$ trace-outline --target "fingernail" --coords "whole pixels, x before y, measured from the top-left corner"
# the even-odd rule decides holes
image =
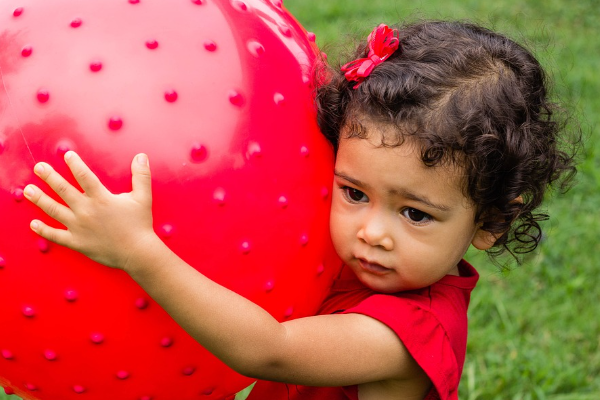
[[[44,173],[45,169],[44,165],[40,163],[37,163],[34,168],[34,172],[39,175],[40,174]]]
[[[24,193],[25,196],[29,198],[33,197],[33,196],[35,193],[34,189],[32,187],[28,186],[26,186],[23,193]]]
[[[33,231],[37,231],[39,227],[39,223],[36,221],[32,221],[30,225],[30,226]]]
[[[71,158],[74,153],[73,151],[67,151],[64,156],[64,159],[67,160]]]
[[[138,164],[146,166],[148,166],[148,159],[146,155],[144,154],[140,154],[137,156],[137,160]]]

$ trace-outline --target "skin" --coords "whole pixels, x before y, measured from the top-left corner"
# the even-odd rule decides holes
[[[66,230],[53,228],[39,220],[32,221],[31,228],[42,237],[80,252],[103,265],[124,270],[196,340],[236,371],[254,378],[313,386],[334,386],[359,385],[360,400],[385,399],[421,399],[432,384],[392,330],[383,324],[367,316],[355,314],[313,316],[280,323],[260,307],[210,280],[182,260],[163,243],[153,230],[151,206],[152,200],[150,168],[145,154],[136,155],[131,165],[133,190],[129,193],[111,194],[76,153],[67,152],[64,159],[84,192],[73,187],[48,164],[39,162],[33,170],[68,206],[58,203],[33,184],[25,188],[25,196],[52,218],[66,226]],[[473,208],[460,190],[458,170],[426,168],[422,165],[414,148],[408,142],[397,148],[381,148],[371,139],[342,139],[337,156],[331,222],[332,236],[336,249],[349,268],[345,273],[354,272],[364,284],[378,291],[389,292],[427,286],[447,274],[457,274],[456,265],[471,242],[481,249],[493,242],[473,221]],[[420,196],[450,209],[442,212],[412,197]],[[423,212],[432,217],[415,224]],[[374,127],[373,138],[380,134]]]

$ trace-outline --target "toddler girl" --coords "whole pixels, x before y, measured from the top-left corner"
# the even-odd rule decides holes
[[[107,266],[123,269],[147,291],[179,324],[203,346],[240,373],[260,379],[249,399],[455,399],[465,358],[469,296],[478,279],[477,271],[462,258],[470,245],[488,251],[532,252],[542,235],[537,221],[546,217],[535,212],[550,184],[567,181],[574,174],[573,155],[559,149],[561,125],[554,120],[554,105],[548,101],[543,69],[527,50],[503,36],[467,23],[428,21],[392,30],[383,24],[374,30],[349,64],[320,76],[316,98],[320,128],[336,151],[335,174],[330,227],[335,248],[345,265],[318,315],[279,323],[260,307],[208,279],[171,252],[153,231],[151,207],[151,182],[148,158],[140,153],[132,162],[132,192],[113,196],[75,153],[65,153],[65,160],[84,192],[76,190],[47,164],[38,162],[34,170],[69,206],[60,205],[32,184],[25,189],[25,196],[68,229],[55,229],[36,219],[31,228],[45,238],[78,251]]]

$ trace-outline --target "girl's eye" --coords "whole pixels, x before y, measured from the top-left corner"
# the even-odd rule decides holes
[[[417,209],[411,208],[407,208],[402,211],[402,214],[412,222],[417,223],[421,223],[421,224],[429,222],[432,220],[432,217],[428,214]]]
[[[361,191],[350,187],[344,187],[341,189],[343,189],[345,196],[348,200],[355,203],[362,202],[366,202],[368,201],[368,197]]]

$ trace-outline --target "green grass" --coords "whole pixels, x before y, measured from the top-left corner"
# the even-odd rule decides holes
[[[484,257],[472,253],[468,257],[480,270],[481,280],[473,295],[470,311],[470,332],[467,359],[460,389],[461,399],[505,400],[600,400],[600,325],[597,308],[600,292],[596,287],[600,257],[600,145],[600,80],[596,72],[600,62],[600,5],[597,0],[566,1],[562,0],[445,0],[411,1],[377,0],[286,0],[285,5],[307,29],[316,33],[318,42],[335,60],[342,47],[338,44],[349,36],[364,36],[376,25],[382,22],[390,24],[405,18],[437,18],[468,19],[482,23],[528,44],[550,71],[556,86],[556,93],[580,120],[587,137],[587,146],[582,156],[577,186],[565,195],[552,198],[547,205],[552,220],[545,225],[545,238],[538,252],[522,266],[504,274]],[[18,398],[0,394],[0,400]]]

